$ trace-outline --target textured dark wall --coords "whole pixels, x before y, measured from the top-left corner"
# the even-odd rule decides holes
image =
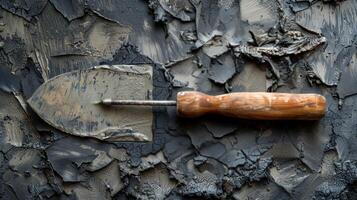
[[[0,195],[2,199],[210,199],[357,199],[357,68],[356,57],[357,47],[357,1],[265,0],[151,0],[147,1],[133,0],[0,0],[0,8]],[[213,95],[239,91],[269,91],[305,93],[310,92],[323,94],[328,102],[327,114],[322,120],[313,122],[275,121],[277,122],[235,120],[212,116],[191,120],[177,119],[174,108],[156,108],[153,142],[147,143],[107,143],[92,139],[75,137],[52,128],[40,119],[28,106],[26,101],[41,84],[52,77],[72,70],[89,68],[101,64],[151,64],[154,68],[154,99],[174,99],[177,92],[184,90],[199,90]]]

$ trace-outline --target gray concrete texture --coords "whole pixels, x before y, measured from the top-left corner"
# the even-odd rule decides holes
[[[162,0],[52,0],[16,1],[0,0],[0,195],[2,199],[246,199],[357,199],[357,66],[356,62],[357,0],[336,1],[330,0]],[[99,65],[144,67],[149,65],[152,72],[150,81],[140,86],[113,88],[130,83],[119,79],[113,71],[108,71],[97,78],[112,89],[107,95],[129,94],[140,87],[141,92],[134,93],[138,98],[148,90],[153,90],[148,97],[157,100],[174,100],[177,92],[189,90],[201,91],[213,95],[237,92],[261,91],[299,93],[318,93],[326,97],[328,104],[326,116],[319,121],[250,121],[211,116],[188,120],[177,117],[175,107],[155,107],[137,118],[128,113],[127,117],[121,118],[117,114],[106,118],[110,123],[103,123],[99,130],[116,122],[117,127],[124,124],[139,125],[140,131],[150,138],[150,142],[105,141],[101,138],[86,137],[78,137],[91,133],[86,130],[75,135],[66,132],[45,122],[49,113],[34,111],[28,104],[37,89],[44,83],[58,75],[71,77],[78,82],[78,71],[88,71]],[[73,127],[66,115],[58,115],[56,119],[62,121],[65,128]],[[114,110],[98,111],[96,115],[106,115]],[[71,104],[80,105],[72,95]],[[85,82],[85,88],[96,87],[92,84]],[[148,121],[143,128],[138,121]],[[65,103],[62,96],[54,99]],[[129,73],[117,76],[129,78]],[[96,124],[102,121],[91,118]],[[88,90],[91,95],[97,90]],[[66,83],[59,81],[56,86]]]

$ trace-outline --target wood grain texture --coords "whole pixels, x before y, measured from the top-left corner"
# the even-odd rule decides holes
[[[261,120],[316,120],[322,118],[325,113],[326,101],[323,96],[316,94],[299,94],[277,93],[251,92],[233,93],[215,96],[211,96],[198,92],[193,92],[180,92],[177,96],[177,111],[180,116],[185,117],[197,117],[206,114],[217,114],[230,117]]]

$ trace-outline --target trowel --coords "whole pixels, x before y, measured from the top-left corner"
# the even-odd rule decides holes
[[[28,102],[35,112],[45,121],[51,125],[65,132],[82,137],[92,137],[107,141],[150,141],[152,137],[152,124],[153,116],[151,106],[176,106],[178,116],[191,118],[209,114],[238,118],[257,120],[317,120],[323,117],[325,113],[326,101],[324,97],[318,94],[300,94],[253,92],[246,92],[232,93],[214,96],[194,91],[184,91],[177,94],[176,101],[160,100],[152,100],[153,85],[152,80],[152,67],[147,65],[119,65],[109,66],[105,65],[83,70],[77,70],[59,75],[47,81],[37,89]]]

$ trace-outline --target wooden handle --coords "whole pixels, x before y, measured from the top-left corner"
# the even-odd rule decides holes
[[[206,114],[218,114],[230,117],[249,119],[266,120],[316,120],[322,118],[325,113],[326,100],[323,96],[316,94],[299,94],[277,93],[252,92],[232,93],[215,96],[211,96],[198,92],[189,91],[191,92],[179,92],[177,96],[177,111],[180,116],[185,117],[197,117]]]

